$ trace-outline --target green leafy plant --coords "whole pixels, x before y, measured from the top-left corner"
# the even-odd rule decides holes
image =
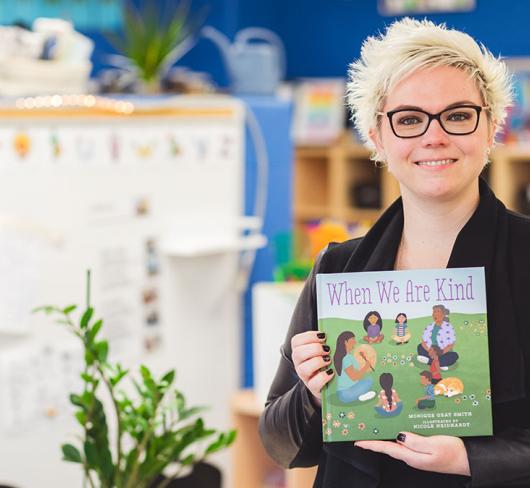
[[[107,39],[123,57],[117,59],[119,64],[136,72],[138,78],[147,83],[157,82],[174,63],[194,45],[194,39],[206,16],[204,9],[195,14],[190,13],[190,0],[181,0],[177,2],[160,2],[146,1],[141,8],[135,7],[132,0],[124,2],[123,13],[123,30],[121,34],[107,33]]]
[[[82,465],[86,480],[91,487],[112,488],[148,488],[169,464],[175,463],[180,467],[175,474],[161,483],[157,488],[165,487],[180,474],[182,468],[197,463],[209,455],[229,446],[235,439],[236,431],[220,432],[205,427],[203,420],[198,416],[203,407],[187,407],[184,394],[173,387],[176,372],[172,369],[157,380],[146,366],[141,365],[138,378],[131,378],[128,370],[124,370],[119,363],[113,364],[108,360],[109,352],[108,341],[100,337],[104,319],[95,318],[95,310],[90,304],[90,272],[87,277],[87,306],[76,321],[74,316],[78,309],[78,305],[71,305],[63,308],[49,305],[37,308],[34,312],[43,312],[54,317],[57,323],[65,327],[82,342],[84,350],[84,369],[81,375],[84,386],[82,392],[70,394],[70,401],[76,407],[75,417],[83,429],[80,447],[63,443],[62,450],[64,460]],[[115,444],[112,448],[109,435],[108,416],[100,393],[109,395],[112,416],[116,426]],[[124,379],[131,379],[136,393],[133,398],[120,388]]]

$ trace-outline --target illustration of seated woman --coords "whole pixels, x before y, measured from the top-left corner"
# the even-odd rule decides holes
[[[408,326],[407,319],[407,315],[404,313],[399,313],[395,319],[395,332],[392,338],[398,345],[406,344],[410,340],[411,336]]]
[[[363,337],[363,341],[370,343],[379,343],[383,340],[384,336],[381,332],[383,326],[382,321],[380,314],[376,311],[370,311],[365,317],[363,322],[363,326],[368,335]]]
[[[362,368],[353,354],[356,343],[355,334],[350,331],[344,331],[338,336],[333,360],[335,367],[338,381],[337,386],[337,396],[342,403],[349,403],[355,401],[366,401],[375,397],[376,393],[371,389],[373,382],[371,377],[365,377],[368,372],[374,369],[366,359]]]
[[[421,342],[417,348],[418,355],[417,360],[422,363],[431,364],[432,358],[430,354],[430,350],[433,345],[439,347],[442,353],[438,355],[440,370],[445,370],[456,362],[459,356],[453,349],[456,341],[456,336],[455,331],[448,318],[449,311],[444,305],[434,305],[432,314],[433,322],[424,329]]]
[[[420,409],[435,408],[435,397],[434,386],[432,383],[432,377],[430,371],[422,371],[420,374],[420,381],[424,388],[424,396],[417,399],[416,402],[417,407]]]
[[[381,373],[379,380],[382,389],[379,394],[378,403],[374,408],[377,413],[385,417],[392,417],[397,415],[402,411],[403,405],[396,391],[393,387],[393,375],[390,373]]]

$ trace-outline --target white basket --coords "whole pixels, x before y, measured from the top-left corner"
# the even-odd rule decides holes
[[[0,95],[9,96],[19,96],[57,93],[62,94],[86,92],[89,77],[92,66],[90,62],[73,64],[50,60],[38,60],[19,58],[5,58],[0,61]]]

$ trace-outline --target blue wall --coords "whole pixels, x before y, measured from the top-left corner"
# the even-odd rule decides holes
[[[344,76],[348,65],[359,53],[363,39],[383,29],[385,25],[393,21],[396,17],[383,17],[377,12],[377,0],[224,0],[218,0],[212,8],[212,23],[230,35],[242,28],[253,25],[267,27],[279,33],[286,45],[288,64],[288,79],[309,76]],[[429,18],[437,22],[445,22],[450,26],[465,31],[487,46],[494,54],[506,56],[530,55],[530,37],[526,35],[530,21],[530,2],[525,1],[487,0],[477,0],[477,6],[474,12],[430,15]],[[222,67],[218,62],[216,51],[205,46],[209,42],[202,40],[195,51],[181,61],[198,70],[209,70],[223,87],[227,80]],[[225,12],[223,18],[217,10]]]

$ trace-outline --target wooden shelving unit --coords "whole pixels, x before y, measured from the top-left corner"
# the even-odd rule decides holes
[[[530,186],[530,145],[524,146],[499,146],[493,151],[491,156],[492,162],[489,167],[488,178],[490,184],[499,199],[510,209],[523,213],[529,213],[530,205],[524,206],[522,203],[522,195]]]
[[[233,464],[233,488],[261,488],[268,473],[277,468],[276,464],[267,454],[262,446],[258,431],[258,419],[263,407],[258,404],[252,390],[242,390],[235,395],[232,402],[232,408],[233,424],[239,433],[232,448]],[[307,468],[290,470],[286,472],[287,488],[312,488],[317,468]]]
[[[351,134],[345,133],[335,143],[325,146],[297,146],[295,153],[294,182],[294,199],[293,203],[295,230],[300,246],[304,247],[302,227],[311,222],[326,219],[347,224],[361,223],[365,226],[370,225],[377,219],[383,209],[391,203],[400,194],[397,182],[385,168],[377,168],[371,160],[369,151],[355,142]],[[378,205],[366,208],[358,205],[353,195],[355,186],[361,184],[368,184],[373,186],[380,196]]]

